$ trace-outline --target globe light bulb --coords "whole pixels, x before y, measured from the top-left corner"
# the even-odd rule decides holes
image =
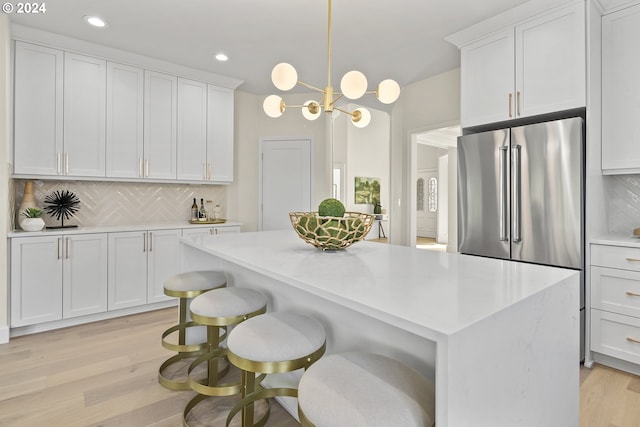
[[[286,108],[285,104],[281,97],[277,95],[271,95],[266,97],[263,103],[263,109],[266,114],[270,117],[275,118],[282,116]]]
[[[321,114],[321,110],[320,106],[318,102],[311,100],[307,100],[304,104],[302,108],[302,116],[308,120],[316,120]]]
[[[278,63],[273,69],[271,75],[272,81],[276,88],[280,90],[285,91],[292,89],[297,83],[297,72],[293,66],[287,63]]]
[[[391,79],[388,79],[381,82],[378,86],[376,92],[376,96],[381,103],[388,104],[394,103],[398,99],[400,92],[400,87],[397,82]]]
[[[351,120],[354,126],[358,128],[362,128],[367,127],[371,120],[371,113],[365,108],[357,108],[352,114]]]
[[[366,78],[364,74],[358,71],[353,70],[345,74],[341,80],[340,87],[341,87],[341,91],[346,98],[351,99],[357,99],[363,96],[366,92],[368,83]]]

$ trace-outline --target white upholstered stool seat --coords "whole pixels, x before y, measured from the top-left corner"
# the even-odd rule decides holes
[[[198,355],[207,348],[207,343],[203,342],[195,343],[186,343],[187,329],[201,326],[194,322],[187,319],[187,312],[190,299],[214,289],[225,287],[227,282],[225,274],[221,271],[195,271],[176,274],[165,281],[164,286],[165,295],[179,298],[179,310],[178,323],[162,333],[162,347],[178,353],[166,360],[159,368],[158,382],[166,388],[173,390],[185,390],[189,389],[188,381],[177,379],[177,375],[167,376],[168,368],[184,359]],[[168,337],[178,332],[177,343],[169,341]]]
[[[226,396],[241,393],[241,382],[222,383],[218,381],[229,371],[228,363],[221,371],[219,367],[219,361],[226,359],[227,349],[220,344],[225,339],[227,326],[235,325],[253,317],[266,312],[267,300],[265,296],[259,292],[251,289],[235,287],[215,289],[200,295],[193,299],[190,306],[191,319],[199,324],[207,326],[207,352],[193,361],[188,370],[188,381],[190,388],[198,393],[185,407],[183,414],[183,425],[188,426],[188,415],[194,407],[207,398],[213,396]],[[196,379],[191,375],[197,367],[206,363],[207,367],[207,374],[205,379]]]
[[[212,270],[213,271],[198,271],[179,273],[169,278],[164,284],[164,293],[169,296],[192,298],[200,294],[209,290],[225,286],[227,282],[224,272]]]
[[[269,411],[254,424],[253,415],[253,403],[258,400],[278,396],[297,397],[297,390],[290,388],[275,388],[264,390],[258,385],[263,377],[256,378],[255,373],[268,374],[290,372],[300,369],[307,369],[324,354],[326,346],[326,334],[322,325],[315,319],[295,313],[285,312],[275,312],[257,316],[238,325],[230,332],[227,341],[229,361],[242,370],[242,400],[231,410],[227,419],[227,427],[237,412],[242,411],[242,427],[265,425]]]
[[[308,369],[304,374],[299,384],[298,393],[299,416],[302,426],[329,427],[347,426],[352,427],[430,427],[434,425],[435,417],[435,386],[415,370],[391,358],[376,354],[355,352],[327,355]]]

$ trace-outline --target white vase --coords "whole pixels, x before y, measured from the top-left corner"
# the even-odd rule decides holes
[[[20,223],[21,228],[25,231],[39,231],[43,229],[45,225],[44,220],[41,218],[24,218]]]

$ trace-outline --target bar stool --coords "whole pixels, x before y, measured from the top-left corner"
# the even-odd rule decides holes
[[[227,349],[219,344],[224,340],[226,333],[221,333],[220,329],[228,326],[235,325],[255,316],[266,312],[267,300],[260,292],[245,288],[231,287],[216,289],[205,293],[193,299],[190,306],[191,317],[194,321],[207,327],[207,352],[193,361],[188,370],[188,381],[190,388],[198,393],[186,406],[183,413],[183,426],[188,427],[187,418],[190,411],[202,401],[212,396],[227,396],[241,393],[241,383],[219,383],[218,380],[226,375],[229,369],[229,363],[223,370],[219,371],[219,361],[226,358]],[[197,380],[192,377],[192,373],[198,366],[207,363],[207,377],[203,380]]]
[[[277,396],[297,397],[297,388],[281,388],[263,389],[260,385],[263,376],[256,377],[256,373],[267,374],[290,372],[300,369],[307,369],[324,354],[326,347],[326,332],[317,320],[299,314],[286,312],[275,312],[257,316],[238,325],[231,331],[227,339],[228,357],[229,361],[241,370],[242,398],[229,412],[226,423],[228,427],[236,414],[242,410],[242,427],[263,426],[269,417],[269,405],[265,414],[254,424],[254,412],[253,403],[259,400]]]
[[[173,379],[165,375],[165,370],[174,364],[187,358],[201,354],[207,347],[207,343],[188,344],[186,340],[187,330],[195,326],[202,327],[197,322],[187,320],[188,300],[208,291],[226,286],[226,275],[220,271],[195,271],[177,274],[169,278],[164,285],[164,291],[165,295],[179,298],[179,315],[178,324],[164,331],[162,335],[162,347],[178,353],[161,364],[158,374],[158,380],[161,385],[170,390],[186,390],[190,388],[187,380],[182,381]],[[166,338],[178,331],[178,344],[171,343]]]
[[[381,355],[357,352],[328,355],[311,367],[304,373],[299,384],[298,413],[302,427],[332,427],[336,426],[367,427],[377,426],[432,427],[435,420],[435,389],[433,384],[413,369],[393,359]]]

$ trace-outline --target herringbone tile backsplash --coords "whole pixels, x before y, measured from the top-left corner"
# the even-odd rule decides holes
[[[80,200],[80,208],[72,220],[65,223],[88,227],[101,226],[149,225],[176,222],[189,221],[192,198],[196,197],[199,205],[201,199],[213,201],[213,205],[220,204],[222,209],[222,217],[226,218],[226,204],[227,190],[225,186],[145,183],[66,181],[44,181],[34,180],[34,192],[38,207],[44,208],[44,198],[56,191],[68,190],[76,194]],[[13,219],[22,200],[25,180],[14,180]],[[46,225],[58,225],[55,219],[45,214],[44,218]]]

